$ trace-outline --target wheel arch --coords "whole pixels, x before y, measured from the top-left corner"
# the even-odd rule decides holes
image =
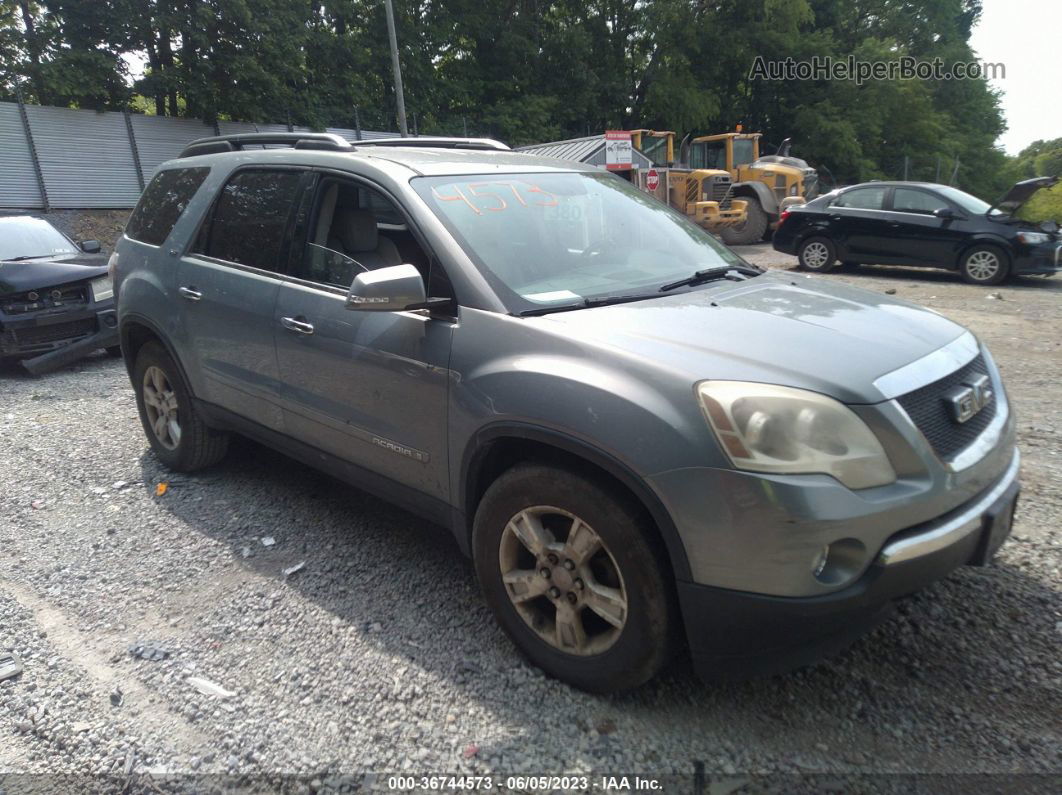
[[[146,344],[153,341],[157,342],[163,346],[177,366],[189,392],[192,392],[192,385],[184,366],[173,347],[158,327],[151,320],[139,315],[128,315],[122,319],[120,326],[120,340],[123,358],[128,374],[132,378],[138,352]]]
[[[745,197],[755,197],[771,222],[777,220],[779,213],[778,201],[775,195],[768,186],[761,182],[754,181],[736,183],[732,186],[733,196],[738,198]]]
[[[691,580],[691,575],[688,559],[679,534],[661,500],[630,467],[614,456],[576,437],[558,431],[523,423],[496,423],[481,429],[470,441],[462,458],[461,482],[459,495],[464,523],[459,541],[470,550],[473,520],[480,500],[492,482],[506,470],[521,462],[535,461],[573,466],[607,481],[626,494],[645,511],[666,551],[676,580]]]
[[[1008,268],[1013,265],[1014,253],[1012,248],[1008,241],[1000,237],[986,233],[986,234],[975,236],[968,241],[961,248],[953,264],[953,269],[960,269],[965,258],[972,249],[981,246],[990,246],[1000,250],[1007,259]]]

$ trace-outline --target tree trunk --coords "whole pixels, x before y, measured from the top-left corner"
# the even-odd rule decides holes
[[[159,81],[155,83],[156,88],[153,93],[156,115],[161,116],[165,116],[165,95],[160,78],[162,74],[160,62],[154,41],[148,40],[146,50],[152,75]]]
[[[177,99],[176,82],[177,77],[170,37],[170,30],[165,27],[160,27],[159,34],[159,60],[165,77],[166,95],[168,101],[169,115],[178,117],[179,111]]]
[[[49,99],[44,84],[41,71],[41,60],[42,48],[33,18],[33,14],[28,0],[21,0],[19,4],[26,34],[27,51],[31,62],[30,77],[38,102],[42,105],[49,104]]]

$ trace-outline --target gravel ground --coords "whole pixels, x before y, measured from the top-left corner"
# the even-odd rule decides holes
[[[838,657],[791,675],[722,686],[701,684],[683,662],[634,694],[592,697],[549,679],[523,662],[495,625],[476,589],[471,566],[439,529],[252,443],[238,443],[223,465],[195,476],[172,477],[148,453],[122,363],[100,356],[37,379],[12,368],[0,373],[0,648],[22,656],[25,672],[0,684],[0,772],[107,775],[129,783],[139,774],[218,773],[293,777],[310,788],[367,772],[675,774],[713,793],[756,789],[745,776],[803,774],[802,787],[851,791],[851,774],[922,773],[1034,774],[1021,788],[1047,791],[1062,784],[1062,539],[1061,534],[1062,416],[1062,280],[1029,280],[991,290],[968,287],[946,273],[869,269],[836,278],[924,303],[973,328],[993,348],[1019,415],[1025,489],[1013,535],[991,568],[963,570],[899,605],[894,617]],[[899,791],[942,790],[956,778],[862,780]],[[790,268],[792,259],[758,246],[744,249],[750,260]],[[165,659],[144,659],[130,651],[138,646],[164,649]]]

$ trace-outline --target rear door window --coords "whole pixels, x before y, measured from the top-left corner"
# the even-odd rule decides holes
[[[923,214],[931,214],[936,210],[947,205],[944,200],[929,193],[922,191],[905,188],[895,188],[893,203],[893,211]]]
[[[872,188],[862,188],[846,192],[836,199],[832,206],[853,208],[878,210],[882,209],[887,187],[874,187]]]
[[[125,235],[131,239],[157,246],[162,244],[168,236],[189,202],[205,179],[210,170],[206,167],[173,169],[158,172],[144,191],[127,224]]]
[[[277,170],[254,169],[237,172],[224,187],[215,205],[212,216],[199,235],[194,251],[213,258],[270,271],[280,271],[287,259],[288,230],[300,196],[300,188],[305,171],[293,169]]]

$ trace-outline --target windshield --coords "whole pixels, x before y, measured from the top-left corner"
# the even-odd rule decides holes
[[[935,188],[939,193],[953,202],[965,211],[973,215],[985,215],[992,205],[974,196],[952,187],[946,186],[942,186]],[[1003,213],[997,209],[992,213],[1002,215]]]
[[[755,140],[751,138],[733,138],[733,159],[735,167],[752,163],[755,158],[754,156]]]
[[[508,175],[469,175],[415,178],[412,184],[466,250],[511,311],[655,291],[668,282],[690,276],[696,270],[744,263],[740,258],[686,218],[619,177],[604,173],[536,173]]]
[[[36,218],[19,217],[19,218],[0,218],[0,259],[13,259],[19,257],[43,257],[78,253],[73,244],[46,221]]]

